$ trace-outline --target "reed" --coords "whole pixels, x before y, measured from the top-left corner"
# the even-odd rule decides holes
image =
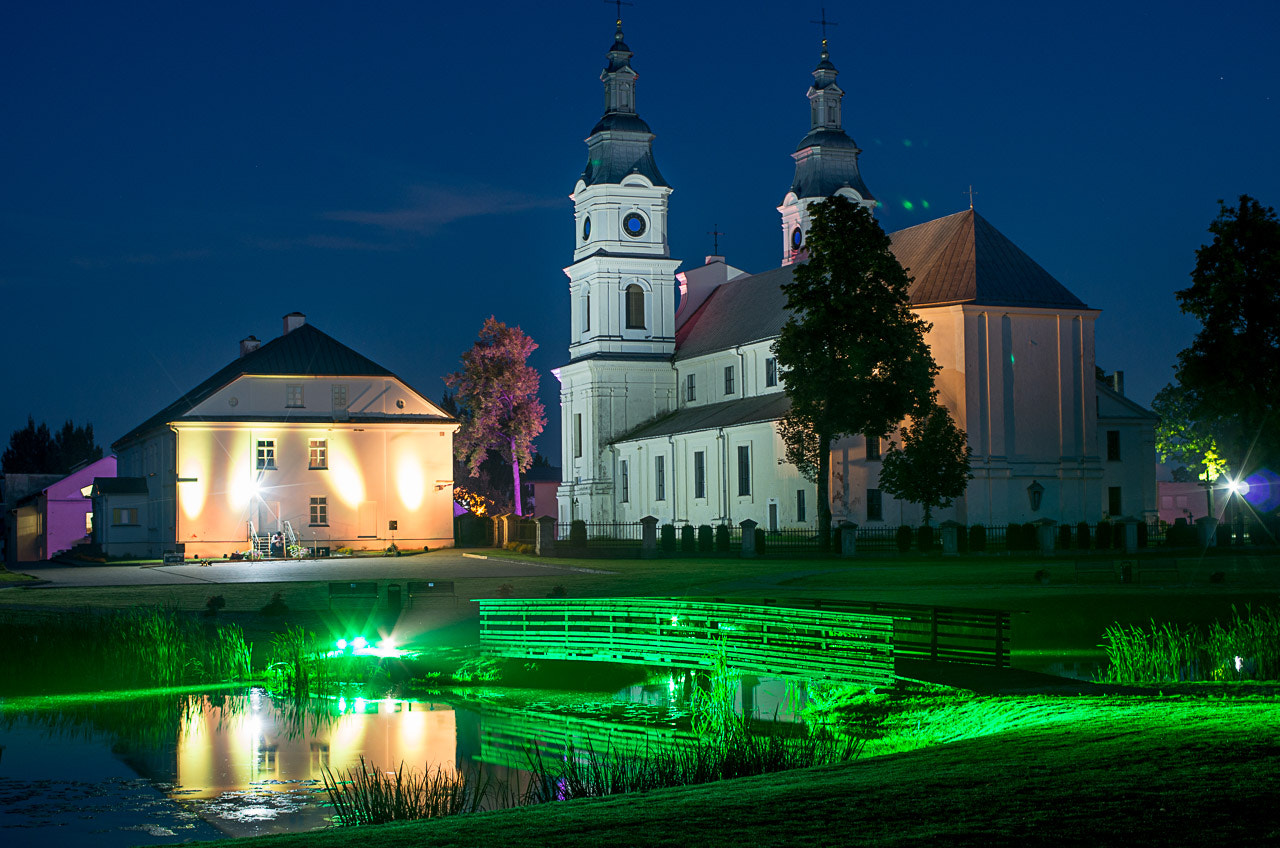
[[[325,768],[322,773],[326,792],[335,810],[337,824],[349,826],[435,818],[476,812],[489,806],[516,806],[518,802],[505,784],[494,780],[479,766],[465,770],[437,765],[422,772],[407,771],[403,762],[395,772],[382,771],[361,757],[359,767],[348,769],[342,778]]]
[[[1128,684],[1153,683],[1171,683],[1210,680],[1228,681],[1280,679],[1280,612],[1265,607],[1255,611],[1247,606],[1243,614],[1233,606],[1231,619],[1224,623],[1220,621],[1205,629],[1152,621],[1150,627],[1111,625],[1102,636],[1109,663],[1099,678],[1104,682]]]

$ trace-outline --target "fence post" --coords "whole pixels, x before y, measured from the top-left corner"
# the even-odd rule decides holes
[[[556,518],[549,516],[542,516],[536,519],[537,527],[535,547],[537,556],[548,556],[554,554],[555,542]]]
[[[1201,548],[1214,547],[1217,543],[1217,533],[1218,519],[1210,515],[1195,519],[1198,542]]]
[[[653,516],[647,516],[639,520],[642,526],[642,545],[641,554],[642,558],[653,558],[657,556],[657,527],[659,519]]]
[[[840,555],[843,557],[852,557],[856,556],[856,537],[857,525],[850,522],[842,522],[839,526],[840,548]]]
[[[754,558],[756,555],[755,540],[755,530],[758,523],[750,519],[747,519],[739,523],[742,530],[742,535],[741,556],[744,558]]]
[[[1132,517],[1125,517],[1119,520],[1124,527],[1124,550],[1126,554],[1132,554],[1136,553],[1138,548],[1137,529],[1140,520]]]
[[[1056,529],[1057,523],[1054,519],[1044,518],[1035,522],[1038,547],[1040,554],[1047,557],[1054,555],[1056,540]]]
[[[953,520],[944,521],[940,526],[943,551],[943,556],[958,556],[959,552],[958,537],[959,529],[964,526]]]

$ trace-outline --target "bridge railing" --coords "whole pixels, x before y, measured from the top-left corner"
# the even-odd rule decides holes
[[[785,678],[797,677],[884,686],[894,682],[892,616],[825,609],[800,609],[681,599],[643,598],[608,599],[480,599],[481,644],[488,652],[510,657],[605,661],[698,669],[711,668],[716,654],[723,649],[727,666],[742,672]]]

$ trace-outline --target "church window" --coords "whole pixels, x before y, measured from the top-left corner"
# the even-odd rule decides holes
[[[749,496],[751,493],[751,471],[750,446],[743,445],[738,447],[737,451],[738,465],[738,496]]]
[[[310,526],[328,526],[327,513],[327,497],[310,497]]]
[[[620,470],[619,474],[620,480],[620,502],[625,503],[629,502],[629,473],[627,460],[620,461]]]
[[[791,237],[791,246],[792,250],[797,251],[803,246],[803,233],[800,227],[797,227],[792,230]]]
[[[303,399],[303,386],[299,384],[292,384],[286,386],[286,407],[291,408],[300,408],[304,406]]]
[[[346,409],[348,404],[348,387],[344,384],[336,384],[331,387],[332,407],[334,410]]]
[[[582,415],[579,413],[574,415],[573,448],[573,456],[579,459],[582,455]]]
[[[1123,513],[1122,505],[1121,487],[1114,486],[1108,488],[1108,512],[1111,517],[1120,517]]]
[[[311,439],[309,442],[309,470],[327,470],[327,440],[321,439]]]
[[[584,217],[582,232],[582,238],[584,242],[590,239],[591,231],[591,220],[589,215]]]
[[[1116,430],[1108,430],[1106,436],[1107,461],[1120,461],[1121,457],[1120,452],[1120,431]]]
[[[696,400],[696,385],[695,374],[691,373],[686,376],[686,402],[692,402]]]
[[[865,458],[869,461],[876,461],[882,459],[881,446],[881,438],[877,436],[865,436]]]
[[[694,452],[694,497],[700,499],[706,497],[705,452],[701,451]]]
[[[626,299],[625,309],[626,313],[626,329],[643,329],[645,325],[645,294],[642,287],[634,283],[627,286],[625,293]]]
[[[724,368],[724,395],[733,395],[735,386],[735,367],[731,365]]]
[[[661,501],[665,500],[665,455],[659,455],[655,457],[655,500]]]
[[[765,360],[765,381],[766,387],[776,387],[778,383],[777,366],[776,358],[770,357]]]
[[[801,489],[797,491],[796,505],[797,503],[797,522],[806,522],[806,507],[805,490]]]
[[[275,444],[274,440],[258,440],[256,444],[256,467],[260,470],[276,470],[275,455]]]
[[[879,489],[868,489],[866,495],[867,521],[878,521],[883,520],[883,511],[882,494]]]

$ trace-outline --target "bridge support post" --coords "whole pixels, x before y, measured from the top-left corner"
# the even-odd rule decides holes
[[[537,519],[536,552],[538,556],[549,556],[554,553],[555,539],[556,519],[549,516],[542,516]]]
[[[653,516],[647,516],[639,520],[642,526],[642,543],[641,554],[642,558],[655,558],[657,555],[657,527],[659,519]]]
[[[857,525],[850,522],[843,522],[839,525],[840,555],[843,557],[852,557],[856,556],[856,535]]]
[[[758,523],[750,519],[747,519],[739,523],[742,530],[742,535],[741,556],[744,558],[754,558],[757,554],[755,542],[755,530]]]

